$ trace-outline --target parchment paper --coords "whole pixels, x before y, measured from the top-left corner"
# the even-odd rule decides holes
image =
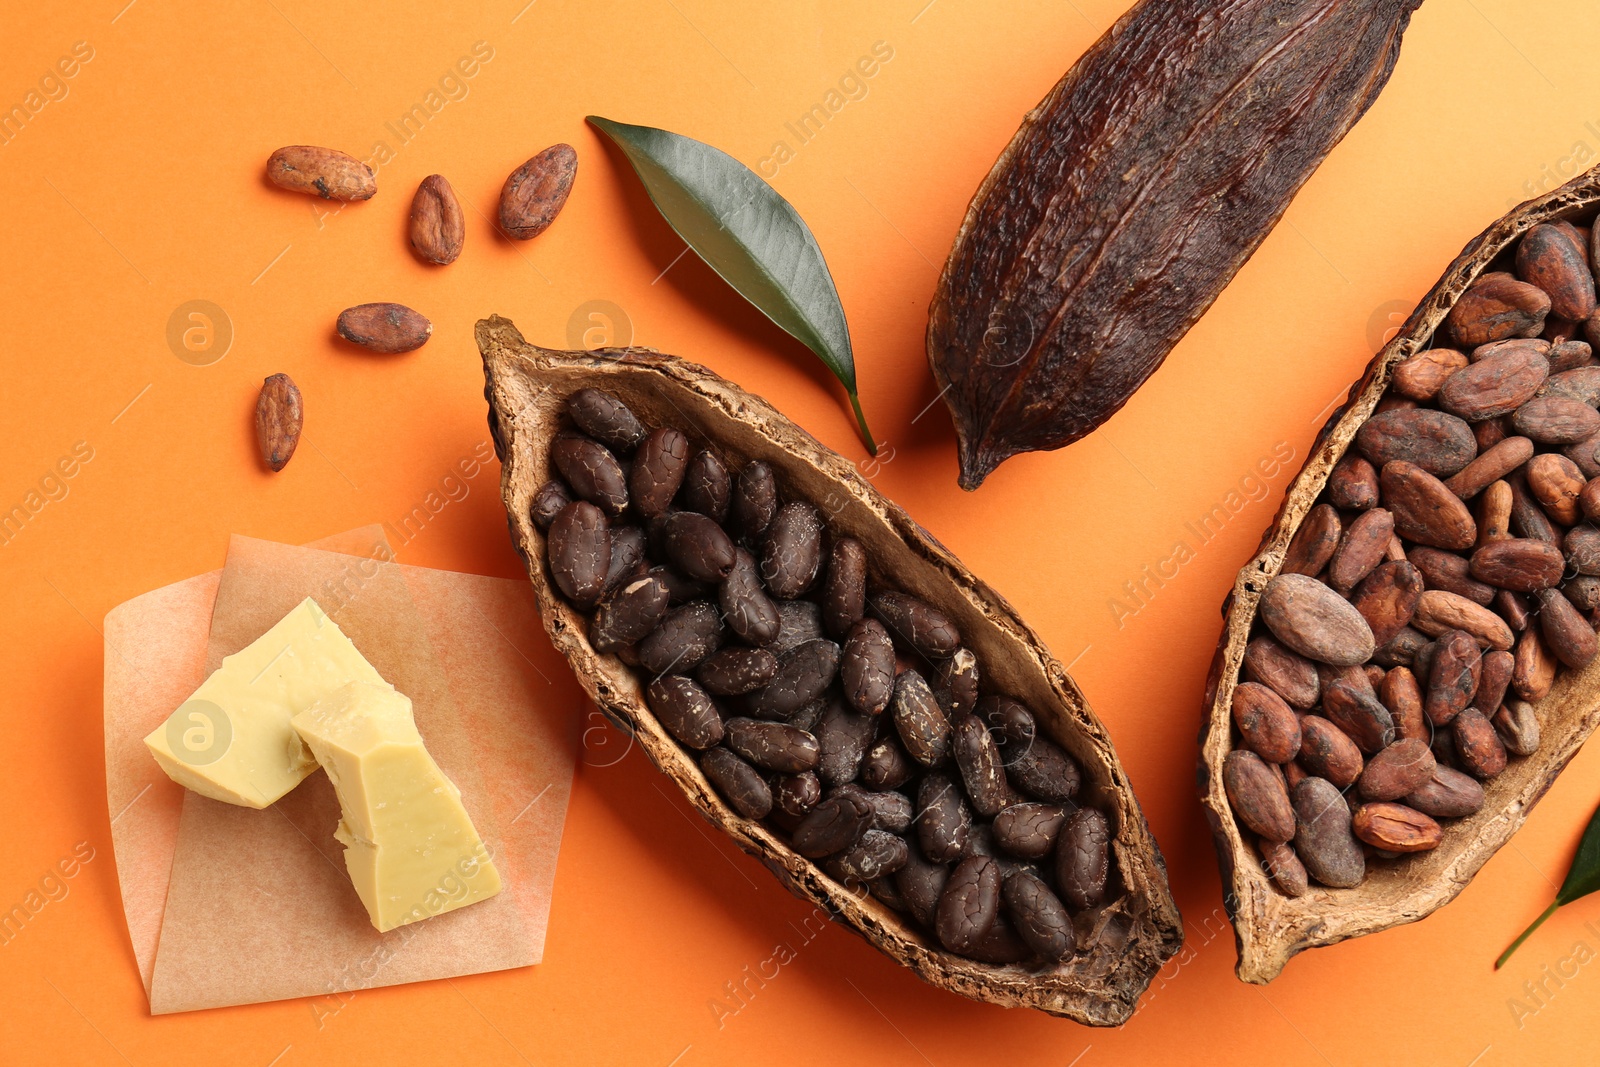
[[[113,827],[130,928],[155,1013],[312,995],[341,996],[351,990],[532,964],[540,959],[560,837],[577,745],[577,691],[563,673],[554,685],[514,639],[538,632],[527,583],[440,572],[235,537],[220,583],[204,662],[197,662],[193,641],[165,659],[126,665],[153,679],[173,673],[170,664],[182,659],[190,673],[181,683],[143,684],[144,714],[113,714],[111,673],[125,674],[122,657],[107,653],[108,790],[114,817],[118,798],[133,791],[110,749],[133,743],[148,766],[142,780],[160,779]],[[150,762],[139,741],[222,657],[253,640],[305,595],[314,595],[385,677],[414,700],[419,729],[441,766],[455,781],[502,874],[506,889],[490,900],[382,935],[372,928],[350,885],[332,829],[338,818],[337,798],[320,771],[265,812],[221,804],[176,788]],[[206,575],[129,602],[117,638],[130,645],[136,616],[153,628],[183,630],[170,615],[185,610],[192,619],[209,594]],[[172,855],[163,916],[156,918],[162,845]],[[122,830],[157,792],[156,786],[169,786],[178,796]],[[160,946],[146,971],[147,945],[158,922]]]

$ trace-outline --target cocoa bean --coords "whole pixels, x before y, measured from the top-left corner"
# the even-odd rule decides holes
[[[916,848],[911,848],[905,865],[893,876],[896,889],[917,921],[931,928],[936,920],[938,902],[950,873],[950,867],[927,860]]]
[[[287,146],[274,151],[267,161],[266,177],[274,185],[289,190],[342,201],[364,201],[374,196],[377,191],[374,172],[364,163],[352,156],[336,150],[313,146]]]
[[[845,696],[858,711],[872,715],[881,714],[888,705],[895,683],[895,661],[892,641],[883,626],[875,619],[864,619],[855,624],[843,646],[841,672]]]
[[[684,478],[688,461],[688,440],[682,432],[670,427],[659,427],[649,433],[638,446],[628,476],[628,486],[635,509],[645,518],[652,518],[665,512],[678,492]]]
[[[1075,911],[1083,911],[1099,905],[1104,898],[1110,875],[1109,839],[1110,827],[1105,815],[1097,808],[1083,807],[1072,812],[1065,821],[1057,837],[1055,874],[1057,887],[1065,900]]]
[[[819,698],[824,700],[824,707],[814,727],[820,746],[818,773],[825,786],[842,786],[858,778],[867,751],[878,731],[878,722],[873,717],[859,714],[837,698]]]
[[[1267,686],[1252,682],[1244,682],[1236,686],[1232,700],[1232,714],[1245,745],[1269,763],[1285,763],[1300,751],[1301,741],[1299,720],[1287,703]]]
[[[550,459],[573,494],[599,507],[609,518],[616,519],[627,507],[630,501],[627,480],[615,456],[598,441],[578,433],[562,433],[551,445]]]
[[[938,671],[938,687],[948,695],[950,712],[953,716],[977,709],[979,677],[977,657],[969,649],[960,648],[950,658],[940,663]]]
[[[541,485],[534,495],[530,507],[530,516],[535,525],[542,531],[548,531],[551,524],[562,509],[572,502],[572,498],[566,486],[558,479],[551,479]]]
[[[1491,719],[1496,733],[1508,753],[1519,756],[1529,756],[1538,749],[1541,739],[1540,725],[1531,705],[1524,701],[1513,699],[1501,706]]]
[[[1504,770],[1507,763],[1507,753],[1490,720],[1475,708],[1467,708],[1451,724],[1452,736],[1457,759],[1464,771],[1479,779],[1492,777]]]
[[[766,532],[761,561],[761,575],[773,597],[786,600],[797,598],[807,591],[817,578],[823,560],[822,519],[816,507],[804,502],[791,502],[779,508]]]
[[[1388,802],[1375,802],[1362,805],[1354,815],[1351,827],[1356,837],[1367,844],[1387,852],[1406,853],[1425,851],[1436,847],[1442,839],[1442,828],[1434,819],[1403,804]]]
[[[577,501],[566,506],[553,521],[548,534],[547,545],[551,575],[558,588],[582,610],[593,608],[601,595],[609,569],[611,551],[609,525],[601,509],[586,501]]]
[[[864,547],[853,538],[843,537],[835,540],[830,553],[823,595],[823,616],[828,632],[836,638],[844,638],[864,615],[867,559]]]
[[[1388,667],[1413,665],[1417,653],[1430,642],[1427,636],[1407,625],[1387,643],[1379,647],[1374,653],[1373,662]]]
[[[918,770],[917,764],[911,760],[895,737],[886,737],[871,745],[863,757],[859,772],[859,780],[867,789],[878,790],[897,789],[912,779]]]
[[[1464,420],[1448,412],[1429,409],[1399,409],[1376,414],[1364,424],[1356,434],[1355,445],[1360,454],[1380,470],[1390,461],[1409,462],[1438,477],[1449,477],[1464,468],[1477,454],[1477,443],[1469,426]],[[1452,376],[1451,380],[1474,369],[1470,367]],[[1520,404],[1520,400],[1505,410],[1510,411]]]
[[[1278,890],[1288,897],[1297,898],[1308,890],[1308,877],[1305,868],[1290,844],[1259,839],[1257,844],[1264,871]]]
[[[1562,664],[1574,669],[1584,667],[1594,658],[1597,648],[1596,631],[1558,589],[1543,589],[1536,594],[1540,604],[1540,630],[1550,650]]]
[[[1470,705],[1478,686],[1481,670],[1481,651],[1472,636],[1461,630],[1451,630],[1440,636],[1432,662],[1425,697],[1424,710],[1429,721],[1436,726],[1446,725]]]
[[[348,308],[341,312],[336,323],[337,332],[344,340],[378,353],[391,354],[408,352],[419,348],[427,342],[432,332],[432,323],[421,314],[399,303],[381,302],[364,304]]]
[[[1486,608],[1454,593],[1429,588],[1421,596],[1411,624],[1426,634],[1436,637],[1450,630],[1463,630],[1472,636],[1481,646],[1504,650],[1512,649],[1515,637],[1505,622]]]
[[[1346,510],[1364,511],[1375,506],[1379,499],[1379,488],[1377,472],[1371,463],[1358,455],[1346,454],[1330,473],[1327,485],[1328,499],[1335,507]]]
[[[735,716],[724,723],[724,742],[729,749],[758,767],[785,774],[803,773],[817,767],[821,752],[817,738],[810,733],[781,722],[766,722]]]
[[[1391,388],[1401,395],[1420,402],[1426,402],[1434,399],[1445,380],[1455,372],[1467,366],[1470,360],[1462,353],[1448,348],[1435,348],[1416,353],[1395,365],[1391,378]]]
[[[1347,593],[1383,560],[1395,528],[1395,519],[1385,508],[1373,508],[1364,512],[1349,525],[1328,565],[1328,582],[1338,591]]]
[[[1586,483],[1581,471],[1572,460],[1556,453],[1545,453],[1536,456],[1527,463],[1526,478],[1528,490],[1555,522],[1570,526],[1577,522],[1581,513],[1577,500]]]
[[[1259,609],[1261,617],[1276,638],[1290,649],[1315,661],[1338,665],[1357,665],[1369,660],[1375,648],[1372,631],[1358,611],[1331,589],[1312,578],[1297,574],[1281,574],[1269,582],[1261,597]]]
[[[1365,864],[1363,853],[1352,832],[1351,813],[1336,785],[1320,777],[1310,777],[1297,784],[1291,797],[1297,825],[1293,841],[1295,849],[1310,876],[1325,885],[1335,888],[1350,888],[1359,884],[1364,876]]]
[[[1379,698],[1389,711],[1395,726],[1397,738],[1401,740],[1420,739],[1426,741],[1432,732],[1426,720],[1424,708],[1424,697],[1419,682],[1411,669],[1401,665],[1389,670],[1379,688]]]
[[[1567,561],[1560,550],[1542,541],[1524,538],[1509,538],[1488,543],[1477,549],[1471,557],[1470,566],[1474,578],[1503,589],[1525,592],[1534,592],[1557,585],[1563,577]]]
[[[873,829],[863,834],[862,838],[848,849],[824,860],[822,866],[829,876],[844,885],[853,886],[887,877],[904,866],[908,859],[908,846],[902,837],[881,830]]]
[[[700,759],[701,770],[712,785],[740,815],[748,819],[756,820],[766,817],[772,809],[773,800],[770,787],[760,773],[748,763],[727,749],[719,747],[706,752]]]
[[[795,851],[808,858],[817,859],[843,851],[856,843],[872,826],[875,816],[873,807],[859,796],[836,792],[817,804],[796,827],[791,836],[791,842]]]
[[[724,530],[711,517],[694,511],[676,511],[665,514],[661,519],[662,546],[667,559],[685,575],[693,580],[714,583],[729,577],[736,564],[735,546]]]
[[[1288,841],[1294,836],[1295,828],[1294,814],[1284,784],[1254,752],[1236,749],[1226,756],[1223,768],[1224,788],[1234,813],[1245,826],[1262,837],[1273,841]]]
[[[994,818],[993,831],[997,845],[1008,853],[1024,859],[1037,860],[1049,855],[1055,844],[1058,833],[1066,818],[1066,812],[1059,806],[1034,802],[1025,802],[1007,806]]]
[[[510,174],[501,191],[498,214],[500,227],[507,236],[517,240],[529,240],[545,231],[560,212],[570,193],[577,167],[577,156],[573,148],[565,144],[555,144],[535,155]]]
[[[1587,439],[1600,431],[1600,412],[1582,401],[1555,396],[1535,397],[1518,408],[1511,417],[1512,429],[1539,444],[1556,446],[1574,444]]]
[[[1008,797],[1007,780],[1000,752],[985,723],[976,715],[968,714],[955,723],[951,745],[951,751],[974,810],[985,818],[994,818],[1006,805]]]
[[[1413,793],[1431,781],[1437,762],[1425,739],[1404,739],[1396,742],[1370,759],[1357,782],[1357,790],[1363,798],[1373,801],[1394,801]]]
[[[1319,683],[1315,667],[1310,661],[1286,648],[1274,638],[1264,635],[1250,639],[1242,659],[1245,678],[1270,688],[1292,707],[1304,710],[1314,707],[1319,698]]]
[[[922,675],[914,670],[906,670],[898,676],[891,702],[893,721],[909,755],[920,764],[931,767],[941,763],[948,757],[950,725]]]
[[[1445,482],[1446,486],[1461,499],[1468,500],[1526,462],[1534,455],[1534,444],[1527,436],[1505,438],[1484,450],[1468,464]]]
[[[1424,546],[1408,550],[1407,559],[1422,573],[1428,591],[1437,590],[1454,594],[1481,606],[1487,606],[1493,601],[1495,588],[1471,578],[1469,558]]]
[[[668,595],[664,584],[656,577],[647,575],[619,586],[603,596],[596,608],[590,631],[590,642],[597,652],[607,653],[642,640],[656,628],[668,612]]]
[[[464,214],[450,184],[442,175],[434,174],[423,179],[414,196],[409,215],[409,237],[412,248],[421,260],[438,265],[448,265],[458,258],[463,247],[465,226]]]
[[[1531,492],[1525,468],[1514,472],[1505,478],[1513,493],[1511,520],[1511,529],[1521,536],[1543,540],[1556,545],[1561,544],[1561,534],[1552,523],[1544,508]]]
[[[1491,542],[1512,537],[1510,526],[1514,497],[1511,487],[1505,480],[1492,482],[1481,494],[1476,503],[1476,516],[1478,528],[1477,546],[1482,546]]]
[[[1311,509],[1295,534],[1286,550],[1280,574],[1302,574],[1313,577],[1321,572],[1331,558],[1341,539],[1342,526],[1337,512],[1330,505],[1320,504]]]
[[[1562,543],[1565,558],[1577,575],[1600,576],[1600,529],[1585,525],[1576,527],[1566,533]]]
[[[281,471],[292,458],[303,429],[303,401],[299,389],[287,374],[276,373],[265,378],[258,395],[255,416],[255,426],[258,449],[264,464],[274,472]]]
[[[1009,779],[1020,791],[1041,800],[1064,805],[1072,801],[1080,788],[1082,773],[1075,760],[1059,747],[1036,731],[1030,740],[1019,742],[1008,740],[1002,747],[1002,755]]]
[[[754,557],[742,547],[734,550],[732,567],[718,589],[718,602],[728,625],[740,639],[757,646],[776,646],[782,623],[780,610],[767,595],[761,583]],[[775,656],[778,649],[771,649]]]
[[[1351,602],[1372,630],[1375,643],[1381,647],[1393,640],[1411,621],[1425,587],[1424,579],[1415,566],[1407,560],[1382,563],[1357,585],[1352,594]]]
[[[1482,275],[1456,302],[1446,317],[1443,328],[1458,346],[1471,347],[1512,337],[1536,337],[1542,329],[1551,306],[1550,297],[1537,287],[1517,280],[1508,273],[1495,272]]]
[[[730,503],[731,481],[727,468],[715,453],[702,449],[692,457],[685,471],[684,480],[678,495],[679,504],[687,511],[707,517],[719,525],[725,520]]]
[[[924,855],[936,862],[950,862],[966,851],[972,823],[970,810],[960,789],[948,776],[941,773],[925,775],[918,789],[915,821],[919,844]]]
[[[1553,372],[1547,380],[1539,395],[1575,400],[1592,407],[1600,405],[1600,367],[1588,365],[1558,372]],[[1584,345],[1584,355],[1590,356],[1589,346]]]
[[[692,679],[679,675],[663,675],[650,683],[646,690],[646,697],[651,711],[671,735],[689,748],[702,750],[712,748],[722,740],[724,732],[723,723],[710,696]]]
[[[937,908],[936,931],[940,941],[951,952],[968,953],[988,934],[998,915],[1000,875],[998,864],[990,857],[974,856],[966,859],[956,866],[945,885]]]
[[[773,805],[785,814],[797,819],[811,811],[822,799],[822,788],[820,780],[814,772],[805,772],[800,774],[781,776],[772,790]]]
[[[1437,478],[1415,465],[1400,460],[1384,465],[1380,478],[1383,501],[1393,516],[1393,529],[1403,538],[1426,546],[1458,550],[1471,548],[1477,540],[1477,526],[1467,506]]]
[[[722,623],[718,611],[708,602],[701,600],[688,603],[669,612],[656,629],[638,643],[638,656],[641,666],[651,674],[684,673],[691,671],[712,654],[722,644]]]
[[[775,480],[771,468],[765,462],[757,460],[749,463],[741,470],[734,486],[729,507],[729,522],[733,533],[745,540],[754,543],[765,532],[777,510],[777,496]]]
[[[1442,764],[1437,764],[1430,780],[1403,800],[1406,805],[1435,818],[1460,818],[1476,813],[1482,806],[1485,798],[1482,785],[1468,775]]]
[[[869,604],[873,612],[885,625],[892,636],[929,660],[937,661],[950,657],[961,645],[960,634],[952,622],[941,612],[918,598],[902,593],[883,591],[869,596]]]
[[[783,719],[822,694],[833,682],[837,674],[841,653],[839,645],[825,639],[817,639],[802,643],[778,656],[779,668],[772,681],[746,698],[746,708],[753,717],[764,719]]]
[[[1470,706],[1491,717],[1501,704],[1509,687],[1515,664],[1514,655],[1509,652],[1495,650],[1487,652],[1482,657],[1478,686]]]
[[[1353,741],[1362,752],[1369,754],[1376,753],[1391,743],[1394,738],[1394,726],[1388,711],[1374,696],[1358,690],[1344,682],[1336,682],[1323,688],[1323,715]]]
[[[1315,715],[1307,715],[1300,720],[1302,743],[1298,760],[1312,775],[1332,782],[1340,788],[1346,788],[1357,780],[1363,768],[1362,754],[1356,744],[1328,719]]]
[[[735,696],[749,693],[766,685],[777,675],[779,660],[770,652],[763,649],[734,646],[721,649],[700,664],[694,673],[697,679],[710,693],[721,696]],[[661,594],[661,604],[664,612],[666,599],[664,588]]]
[[[1522,699],[1535,702],[1547,695],[1551,689],[1558,666],[1558,662],[1547,646],[1539,628],[1530,626],[1519,638],[1514,655],[1515,660],[1510,688]]]
[[[1518,278],[1547,294],[1551,315],[1567,320],[1582,321],[1596,310],[1595,282],[1583,251],[1573,233],[1557,225],[1541,224],[1530,229],[1519,241],[1515,258],[1515,270]]]

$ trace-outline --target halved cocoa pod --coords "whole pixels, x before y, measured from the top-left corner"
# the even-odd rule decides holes
[[[1109,737],[1071,678],[1009,605],[858,474],[852,462],[824,448],[762,400],[696,364],[639,348],[566,353],[530,346],[507,319],[480,321],[476,332],[485,363],[492,435],[503,464],[502,487],[515,547],[524,556],[547,634],[569,661],[586,692],[611,720],[634,735],[645,754],[677,785],[703,816],[767,866],[791,892],[817,905],[935,986],[990,1003],[1031,1007],[1093,1025],[1117,1025],[1129,1019],[1153,977],[1182,944],[1182,926],[1167,883],[1162,859]],[[710,446],[731,472],[757,460],[769,466],[783,498],[827,502],[830,534],[855,538],[866,551],[871,579],[920,599],[945,616],[983,666],[985,690],[1011,695],[1031,708],[1030,724],[1071,756],[1083,773],[1077,801],[1105,809],[1113,877],[1095,911],[1101,932],[1079,952],[1043,967],[979,962],[949,952],[924,928],[869,894],[852,892],[782,837],[731,807],[708,779],[697,757],[672,738],[646,704],[640,676],[615,656],[598,654],[586,640],[587,621],[556,591],[544,567],[545,537],[529,516],[534,494],[549,477],[549,451],[565,420],[565,398],[588,386],[619,396],[646,426],[679,425],[693,440],[689,452]],[[893,881],[905,895],[910,858]]]
[[[1428,469],[1436,478],[1450,478],[1509,436],[1519,436],[1493,415],[1509,415],[1534,395],[1521,396],[1529,379],[1544,379],[1554,347],[1543,342],[1520,346],[1516,387],[1493,397],[1457,386],[1459,396],[1447,388],[1450,380],[1482,365],[1483,358],[1444,377],[1432,401],[1429,360],[1407,363],[1438,346],[1469,351],[1490,341],[1536,337],[1545,327],[1551,302],[1537,289],[1507,274],[1515,244],[1533,226],[1565,220],[1588,226],[1600,206],[1600,170],[1519,207],[1467,245],[1399,333],[1374,359],[1309,450],[1305,464],[1254,558],[1242,569],[1226,605],[1226,625],[1208,685],[1202,738],[1201,794],[1221,864],[1223,893],[1237,932],[1239,977],[1264,984],[1302,951],[1418,920],[1452,900],[1491,856],[1521,827],[1533,807],[1600,721],[1600,655],[1581,668],[1560,664],[1542,632],[1544,609],[1519,634],[1474,596],[1458,595],[1483,590],[1493,602],[1496,589],[1474,579],[1461,555],[1448,592],[1429,573],[1444,573],[1431,561],[1418,560],[1424,549],[1407,547],[1428,585],[1410,629],[1436,637],[1450,629],[1467,630],[1484,650],[1512,651],[1509,696],[1532,705],[1519,719],[1537,722],[1541,736],[1535,749],[1510,730],[1527,755],[1513,755],[1503,771],[1481,783],[1446,766],[1436,767],[1435,780],[1399,802],[1432,818],[1449,819],[1437,847],[1368,866],[1364,877],[1348,888],[1329,888],[1327,882],[1292,897],[1276,887],[1259,859],[1255,835],[1240,824],[1228,802],[1222,779],[1224,760],[1236,745],[1233,697],[1247,645],[1265,631],[1258,616],[1263,594],[1283,569],[1290,543],[1321,506],[1332,470],[1351,453],[1381,468],[1393,459]],[[1513,495],[1507,533],[1560,546],[1563,531],[1551,524],[1518,469],[1502,476]],[[1485,419],[1463,440],[1460,421],[1446,411],[1389,406],[1373,419],[1393,378],[1409,403],[1413,396],[1448,408],[1446,394],[1457,409]],[[1559,616],[1558,635],[1570,659],[1589,651],[1555,588],[1543,592]],[[1469,716],[1464,730],[1480,770],[1496,762],[1480,717],[1484,708],[1461,713]],[[1555,447],[1576,463],[1583,478],[1600,476],[1599,433],[1581,444]],[[1420,658],[1414,641],[1397,654],[1387,643],[1374,661],[1386,666]],[[1587,400],[1566,391],[1586,389],[1578,377],[1544,384],[1545,394]],[[1316,725],[1319,715],[1302,719],[1302,735],[1323,741],[1333,727]],[[1388,695],[1409,708],[1415,699],[1399,680]],[[1457,749],[1448,729],[1438,733],[1452,753]],[[1455,485],[1481,480],[1487,464]],[[1596,539],[1595,572],[1600,575],[1600,539]],[[1314,779],[1298,780],[1293,799]]]

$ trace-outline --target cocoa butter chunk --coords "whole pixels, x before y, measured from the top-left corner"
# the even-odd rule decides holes
[[[1279,642],[1311,660],[1336,665],[1359,665],[1370,659],[1376,647],[1371,628],[1356,609],[1329,587],[1308,576],[1295,574],[1281,574],[1269,583],[1260,600],[1260,616]]]
[[[1293,791],[1292,801],[1296,819],[1296,831],[1292,844],[1310,876],[1321,884],[1334,888],[1351,888],[1359,885],[1365,875],[1365,861],[1362,849],[1353,832],[1351,811],[1338,787],[1323,778],[1311,777],[1299,783]]]

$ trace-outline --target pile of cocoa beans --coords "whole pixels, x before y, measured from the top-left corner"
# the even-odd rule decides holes
[[[1077,801],[1083,774],[1073,758],[1045,736],[1026,705],[988,688],[978,660],[949,618],[930,603],[879,583],[860,541],[833,533],[813,502],[786,497],[770,466],[757,460],[732,471],[719,453],[670,426],[647,429],[621,399],[607,392],[584,388],[566,401],[573,429],[558,434],[550,449],[554,477],[535,493],[530,518],[546,535],[549,575],[565,599],[588,617],[588,641],[597,652],[616,656],[639,673],[648,706],[663,728],[696,757],[705,776],[738,815],[763,822],[848,890],[876,897],[950,951],[983,962],[1049,964],[1088,948],[1116,886],[1107,814]]]
[[[1590,348],[1600,330],[1590,230],[1560,221],[1536,226],[1502,257],[1506,270],[1485,274],[1458,299],[1429,347],[1394,365],[1389,386],[1292,539],[1279,573],[1265,588],[1232,703],[1236,742],[1224,763],[1225,790],[1240,825],[1256,837],[1265,870],[1279,891],[1297,897],[1315,882],[1340,889],[1361,884],[1368,866],[1437,847],[1445,831],[1439,820],[1469,816],[1485,803],[1482,783],[1539,746],[1541,725],[1532,705],[1548,694],[1559,671],[1584,667],[1596,655],[1600,595],[1600,370]]]

